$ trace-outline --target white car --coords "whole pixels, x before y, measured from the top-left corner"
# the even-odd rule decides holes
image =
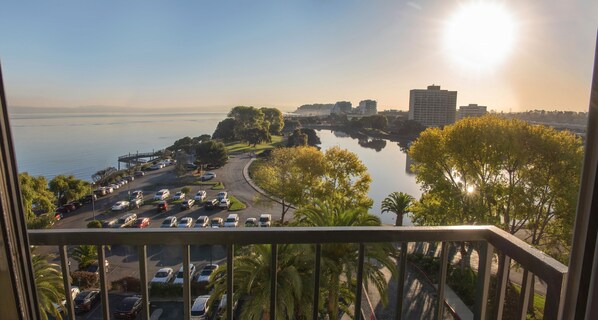
[[[209,310],[208,300],[210,299],[210,295],[203,295],[201,296],[200,296],[195,299],[191,309],[190,319],[195,320],[203,320],[207,319],[207,314]]]
[[[262,227],[270,227],[271,225],[271,221],[272,219],[270,214],[261,214],[259,220],[259,226]]]
[[[236,214],[229,214],[226,219],[224,225],[224,227],[238,227],[239,219],[238,215]]]
[[[170,193],[168,189],[160,189],[155,195],[153,199],[156,200],[163,200],[168,199],[168,198],[170,195]]]
[[[218,264],[208,264],[203,267],[199,272],[198,276],[197,277],[197,282],[201,283],[205,283],[209,282],[209,279],[214,270],[218,268]]]
[[[176,227],[177,225],[177,218],[173,216],[168,216],[170,217],[165,218],[162,224],[161,223],[161,228],[167,228]]]
[[[151,283],[168,283],[172,280],[174,276],[174,272],[172,268],[162,268],[157,271],[154,277],[150,282]]]
[[[219,192],[216,197],[219,200],[227,199],[228,197],[228,193],[225,191],[221,191],[223,192]]]
[[[194,199],[196,201],[202,202],[206,200],[207,195],[206,191],[200,190],[195,194]]]
[[[115,183],[113,184],[111,184],[110,187],[114,190],[116,190],[120,188],[121,186],[119,184]]]
[[[122,200],[124,201],[119,201],[114,204],[111,209],[111,211],[123,211],[128,209],[130,205],[130,201],[126,201]]]
[[[193,223],[193,219],[190,217],[185,217],[181,219],[180,219],[178,223],[178,228],[189,228],[191,227]]]
[[[194,227],[197,228],[206,228],[209,226],[209,222],[210,222],[208,217],[204,215],[205,216],[199,216],[197,219]]]
[[[257,227],[258,225],[257,219],[255,218],[247,218],[245,222],[245,227]]]
[[[216,177],[216,174],[212,172],[207,172],[201,176],[200,179],[203,181],[210,180]]]
[[[114,188],[110,186],[106,186],[105,189],[104,188],[106,194],[109,194],[114,192]]]
[[[186,195],[184,192],[180,191],[176,193],[174,197],[174,200],[184,200]]]
[[[182,265],[178,272],[175,279],[174,278],[173,284],[183,284],[184,280],[184,270]],[[191,280],[193,279],[193,275],[195,272],[195,265],[191,264],[189,266],[189,279]]]
[[[230,207],[231,203],[229,199],[227,198],[223,199],[221,199],[219,203],[219,208],[224,209],[228,209]]]

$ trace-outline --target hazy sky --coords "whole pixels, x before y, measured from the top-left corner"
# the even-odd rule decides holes
[[[327,0],[323,1],[146,1],[103,1],[4,1],[0,6],[0,57],[10,106],[65,107],[96,105],[153,108],[219,107],[224,111],[235,105],[275,106],[290,110],[307,103],[349,100],[355,104],[364,99],[377,99],[379,110],[391,108],[407,109],[410,89],[436,84],[443,88],[458,91],[458,105],[478,103],[495,110],[514,111],[538,108],[587,111],[598,20],[598,0],[560,0],[475,1],[499,3],[512,19],[515,27],[514,45],[499,64],[482,70],[468,68],[447,53],[445,32],[448,22],[458,9],[473,2],[444,0],[378,1]]]

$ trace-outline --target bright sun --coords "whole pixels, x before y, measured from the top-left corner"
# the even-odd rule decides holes
[[[462,5],[454,15],[448,20],[445,31],[445,45],[449,55],[463,66],[476,70],[487,70],[496,68],[508,55],[514,47],[516,27],[512,17],[504,7],[498,3],[487,1],[477,1]]]

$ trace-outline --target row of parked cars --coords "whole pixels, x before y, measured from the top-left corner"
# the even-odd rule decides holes
[[[189,217],[184,217],[179,220],[174,216],[170,216],[164,219],[161,225],[161,228],[192,228],[190,227],[199,228],[206,228],[239,227],[239,218],[238,214],[229,214],[225,220],[219,217],[215,217],[211,219],[207,216],[203,215],[198,217],[193,224],[193,218]],[[261,214],[259,219],[253,218],[248,218],[245,222],[245,227],[270,227],[272,218],[270,214]]]
[[[94,194],[97,196],[104,196],[113,193],[114,191],[119,189],[125,185],[135,180],[135,176],[136,176],[139,176],[138,177],[143,175],[143,172],[142,175],[134,174],[136,175],[134,176],[126,176],[119,180],[111,184],[104,186],[102,186],[94,190]]]
[[[216,208],[227,209],[231,206],[231,202],[226,191],[218,193],[215,199],[207,199],[207,194],[205,190],[200,190],[191,198],[187,198],[187,196],[183,191],[178,191],[173,198],[174,201],[181,201],[180,206],[181,210],[189,209],[195,205],[204,204],[205,209],[212,209]],[[168,210],[168,204],[166,200],[170,197],[170,191],[167,189],[160,189],[154,196],[152,200],[159,201],[157,205],[158,212],[162,212]]]

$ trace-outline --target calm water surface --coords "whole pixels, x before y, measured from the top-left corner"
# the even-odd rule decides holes
[[[225,118],[227,113],[131,114],[11,114],[11,123],[17,156],[19,171],[35,175],[42,175],[50,179],[59,174],[71,174],[81,179],[91,181],[91,175],[101,169],[111,166],[117,167],[117,157],[128,153],[147,152],[164,148],[172,144],[175,140],[187,136],[194,137],[203,134],[212,134],[218,122]],[[371,212],[379,215],[381,201],[392,191],[401,191],[418,198],[421,193],[413,175],[408,172],[407,158],[396,142],[384,141],[364,148],[358,141],[341,132],[334,132],[327,130],[319,130],[318,134],[323,142],[321,146],[324,150],[332,146],[339,146],[356,153],[367,167],[372,179],[369,195],[375,201]],[[394,224],[394,214],[386,214],[380,215],[384,223]]]

